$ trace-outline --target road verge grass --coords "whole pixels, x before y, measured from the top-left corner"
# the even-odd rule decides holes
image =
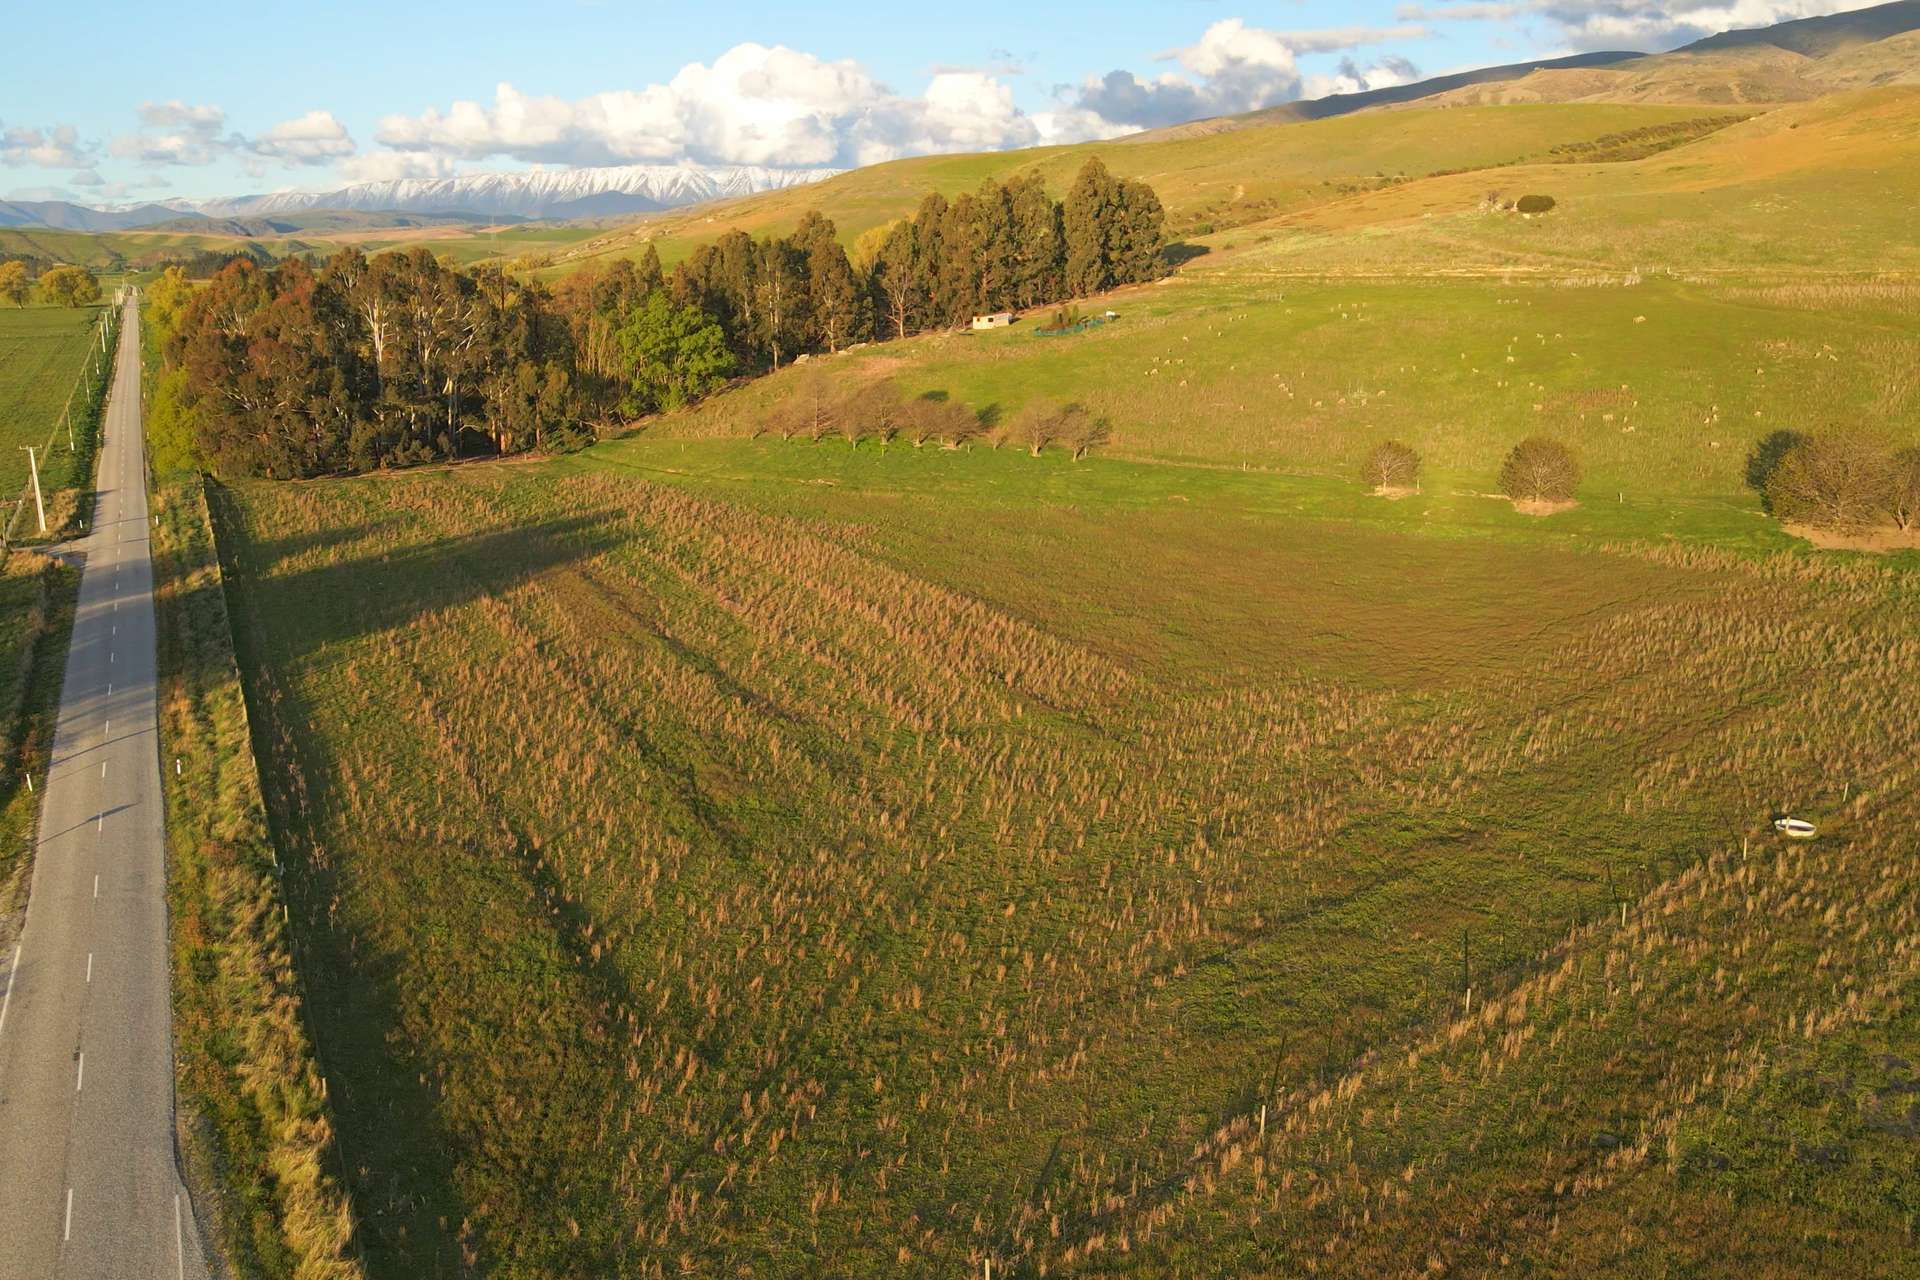
[[[6,754],[0,764],[0,945],[12,941],[25,905],[40,792],[27,786],[28,777],[38,777],[43,787],[59,699],[79,577],[78,571],[60,561],[34,553],[13,552],[0,565],[0,729]]]
[[[154,552],[161,692],[159,713],[170,861],[174,1015],[178,1084],[190,1173],[211,1199],[215,1233],[236,1274],[248,1276],[359,1277],[348,1199],[328,1165],[335,1159],[333,1131],[284,928],[284,913],[227,614],[219,562],[200,480],[169,482],[155,494]]]

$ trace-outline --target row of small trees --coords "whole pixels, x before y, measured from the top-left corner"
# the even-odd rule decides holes
[[[101,289],[96,277],[85,267],[67,264],[52,267],[40,273],[36,282],[27,261],[16,259],[0,263],[0,298],[16,307],[23,307],[36,290],[43,301],[54,305],[76,307],[93,304],[101,298]]]
[[[1537,435],[1515,445],[1503,462],[1500,478],[1501,490],[1515,502],[1563,502],[1572,500],[1580,479],[1580,467],[1571,450],[1563,442]],[[1375,446],[1364,460],[1361,473],[1363,481],[1375,491],[1391,494],[1411,491],[1417,487],[1421,463],[1418,452],[1399,441],[1387,441]]]
[[[1747,459],[1747,479],[1772,513],[1781,519],[1842,533],[1861,534],[1889,526],[1906,533],[1920,528],[1920,445],[1897,447],[1872,432],[1837,430],[1815,434],[1780,430],[1761,441]],[[1564,501],[1572,499],[1580,474],[1576,459],[1564,443],[1536,436],[1515,446],[1502,464],[1501,490],[1516,501]],[[1362,479],[1370,488],[1386,493],[1413,491],[1421,469],[1418,452],[1401,442],[1389,441],[1376,445],[1363,462]]]
[[[758,420],[756,434],[770,434],[787,441],[796,437],[817,441],[836,436],[856,445],[866,439],[885,445],[901,439],[917,447],[935,443],[956,449],[977,440],[1023,447],[1036,458],[1050,447],[1065,448],[1076,461],[1112,438],[1109,421],[1076,402],[1040,401],[1025,406],[1004,424],[939,391],[910,397],[888,378],[847,389],[817,373],[808,375],[789,393],[776,400]]]

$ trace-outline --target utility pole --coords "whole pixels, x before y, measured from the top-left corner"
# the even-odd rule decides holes
[[[37,472],[37,462],[34,446],[23,446],[29,454],[31,476],[40,533],[44,535],[47,531],[42,494]]]

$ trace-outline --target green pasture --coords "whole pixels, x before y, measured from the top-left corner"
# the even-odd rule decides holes
[[[28,463],[24,445],[45,446],[90,357],[97,360],[97,325],[104,306],[66,308],[32,305],[22,309],[0,305],[0,497],[11,502],[28,480]],[[59,434],[51,457],[42,458],[42,486],[46,493],[85,482],[86,477],[73,474],[73,467],[92,456],[83,449],[78,456],[69,452],[64,432]]]
[[[1657,279],[1551,283],[1532,279],[1254,280],[1197,276],[1111,298],[1119,321],[1069,338],[1038,338],[1034,320],[997,333],[929,336],[816,361],[645,427],[649,436],[752,435],[775,398],[818,369],[846,384],[889,375],[909,394],[945,393],[1002,422],[1034,399],[1078,399],[1110,420],[1110,456],[1352,481],[1368,448],[1383,439],[1401,439],[1423,454],[1426,497],[1420,505],[1484,506],[1506,451],[1526,435],[1545,434],[1567,441],[1583,462],[1585,519],[1601,520],[1598,507],[1757,511],[1746,481],[1746,456],[1771,432],[1866,425],[1898,441],[1920,440],[1920,392],[1909,372],[1920,359],[1913,294],[1814,288],[1799,291]]]

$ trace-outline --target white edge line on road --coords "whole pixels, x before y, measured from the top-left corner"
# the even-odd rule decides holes
[[[7,1014],[10,1004],[12,990],[16,982],[20,958],[23,948],[23,943],[19,943],[16,947],[12,963],[8,972],[7,990],[4,997],[0,997],[0,1032],[3,1032]]]
[[[174,1198],[176,1237],[177,1276],[184,1280],[184,1255],[182,1225],[182,1217],[179,1192],[176,1191]]]

